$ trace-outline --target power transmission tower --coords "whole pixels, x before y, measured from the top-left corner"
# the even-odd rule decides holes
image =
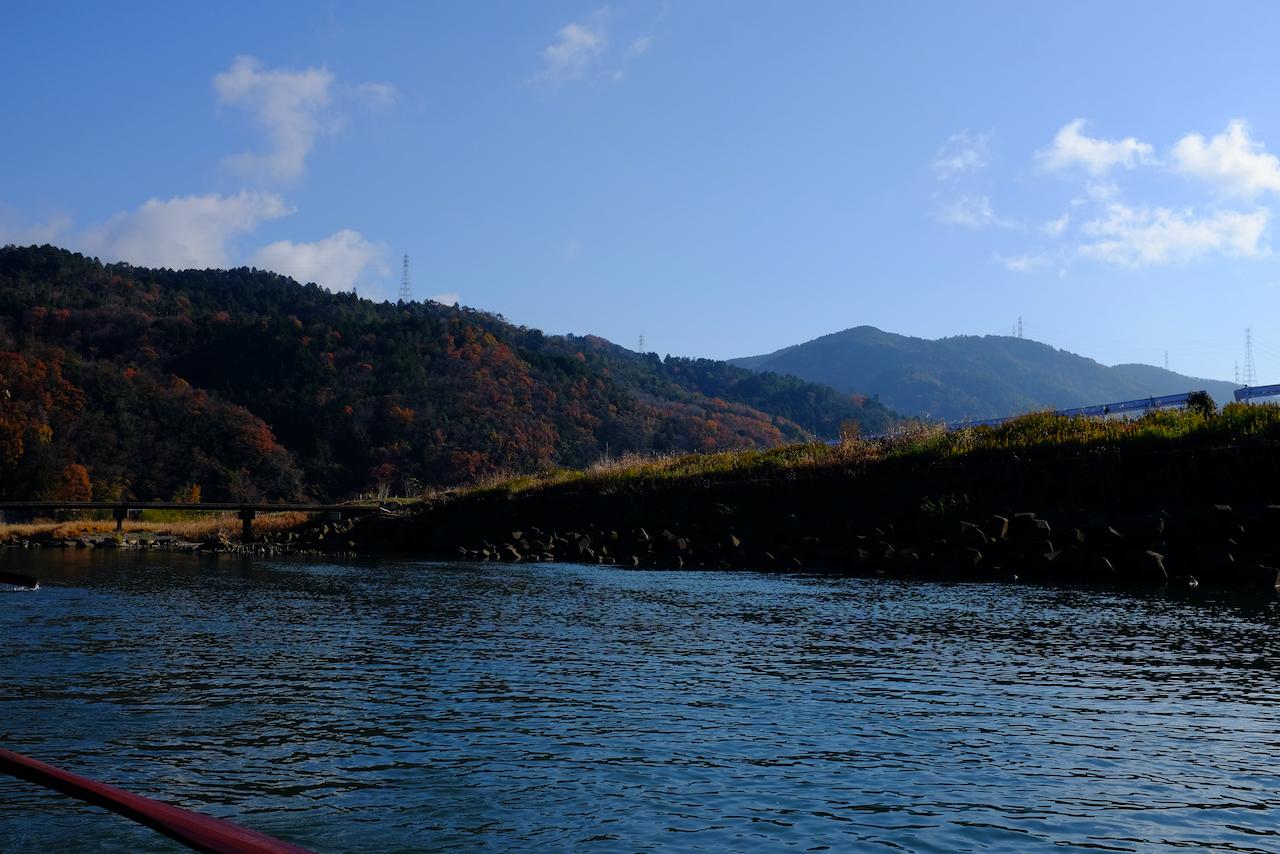
[[[1240,385],[1240,372],[1239,363],[1237,360],[1234,364],[1234,381],[1236,385]]]
[[[409,257],[406,253],[403,258],[403,263],[402,276],[399,293],[399,302],[407,303],[412,301],[412,294],[410,284],[409,261]]]
[[[1167,349],[1164,353],[1164,368],[1167,372],[1169,369],[1169,363],[1168,352]]]
[[[1016,337],[1021,340],[1024,336],[1023,331],[1023,319],[1020,315],[1017,322],[1017,332]]]
[[[645,351],[645,336],[641,333],[638,338],[637,352],[644,353]]]
[[[1251,332],[1251,328],[1246,328],[1245,343],[1245,359],[1243,377],[1244,384],[1247,386],[1255,385],[1257,380],[1256,375]]]

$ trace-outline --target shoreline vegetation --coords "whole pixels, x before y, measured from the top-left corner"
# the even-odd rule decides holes
[[[122,532],[117,532],[114,518],[95,519],[73,518],[52,520],[38,519],[23,523],[0,523],[0,546],[25,547],[115,547],[156,548],[186,545],[191,546],[223,542],[230,544],[239,534],[242,524],[235,513],[187,513],[168,511],[143,511],[139,519],[124,520]],[[300,512],[260,513],[254,521],[256,535],[268,541],[308,525],[309,514]]]
[[[362,520],[348,533],[358,552],[371,549],[439,558],[490,561],[563,561],[654,568],[731,568],[833,572],[942,579],[1275,588],[1280,546],[1269,534],[1280,522],[1280,406],[1229,404],[1220,411],[1207,398],[1181,411],[1154,411],[1136,419],[1098,419],[1034,413],[994,426],[947,431],[940,426],[911,424],[880,440],[847,435],[839,445],[805,444],[768,450],[616,460],[583,469],[493,479],[459,490],[428,496],[405,518]]]
[[[1269,534],[1280,524],[1280,406],[1229,404],[1220,411],[1208,399],[1184,410],[1152,412],[1135,419],[1095,419],[1032,413],[997,426],[954,429],[915,423],[877,440],[847,434],[837,446],[813,443],[763,450],[656,457],[626,456],[591,466],[479,481],[467,487],[427,493],[402,514],[334,523],[316,519],[278,520],[261,534],[261,542],[240,547],[226,537],[235,527],[211,518],[194,537],[215,551],[309,551],[402,555],[447,560],[598,563],[643,568],[722,568],[828,572],[957,580],[1275,588],[1280,546]]]
[[[997,426],[978,426],[949,430],[942,424],[915,421],[901,424],[882,437],[863,438],[854,430],[843,435],[839,443],[798,443],[769,449],[670,455],[625,455],[581,469],[558,469],[532,474],[491,476],[463,488],[426,494],[426,498],[478,498],[493,495],[514,496],[551,489],[570,487],[603,491],[678,483],[702,483],[866,473],[870,467],[898,460],[941,464],[971,461],[978,463],[1045,454],[1066,455],[1107,452],[1174,452],[1219,446],[1268,445],[1280,449],[1280,404],[1229,404],[1220,411],[1207,397],[1192,409],[1151,411],[1137,418],[1072,417],[1043,411],[1015,417]]]

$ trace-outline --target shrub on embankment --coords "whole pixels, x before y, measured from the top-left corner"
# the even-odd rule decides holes
[[[801,445],[767,451],[623,461],[586,470],[504,480],[429,500],[408,520],[375,520],[356,529],[356,542],[397,551],[467,559],[576,560],[646,566],[710,566],[849,569],[858,571],[922,573],[938,577],[1026,577],[1147,582],[1159,577],[1191,577],[1224,585],[1257,584],[1280,559],[1265,533],[1278,518],[1267,506],[1280,498],[1280,407],[1230,405],[1222,412],[1160,412],[1130,421],[1103,421],[1034,414],[998,427],[949,432],[921,426],[884,441],[847,441],[842,446]]]

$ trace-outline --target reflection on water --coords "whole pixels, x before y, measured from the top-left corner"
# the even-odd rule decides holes
[[[1277,851],[1280,754],[1279,608],[1271,598],[1239,599],[982,585],[944,585],[712,572],[647,573],[585,567],[274,562],[101,552],[0,553],[0,568],[41,576],[39,592],[0,592],[0,735],[3,745],[101,780],[239,822],[324,851],[404,851],[449,848],[644,850],[1026,849],[1054,844],[1121,851],[1161,845]],[[117,818],[15,781],[0,781],[0,849],[175,850],[166,840]]]

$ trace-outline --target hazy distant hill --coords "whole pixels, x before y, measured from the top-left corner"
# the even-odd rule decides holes
[[[379,304],[258,270],[153,270],[99,261],[51,247],[0,248],[0,498],[114,498],[123,494],[142,499],[201,496],[206,500],[347,496],[360,491],[451,483],[499,471],[520,472],[560,465],[584,466],[609,454],[746,448],[835,435],[847,419],[877,432],[895,418],[881,403],[786,376],[752,372],[717,361],[640,355],[593,336],[553,336],[506,322],[501,316],[433,303]]]
[[[840,389],[874,393],[889,407],[904,414],[923,415],[948,420],[998,417],[1045,407],[1066,408],[1205,388],[1220,404],[1231,400],[1232,383],[1188,377],[1148,365],[1105,366],[1084,357],[1030,340],[1000,336],[962,336],[933,340],[898,335],[863,325],[768,354],[730,360],[734,364],[751,369],[785,373]]]

